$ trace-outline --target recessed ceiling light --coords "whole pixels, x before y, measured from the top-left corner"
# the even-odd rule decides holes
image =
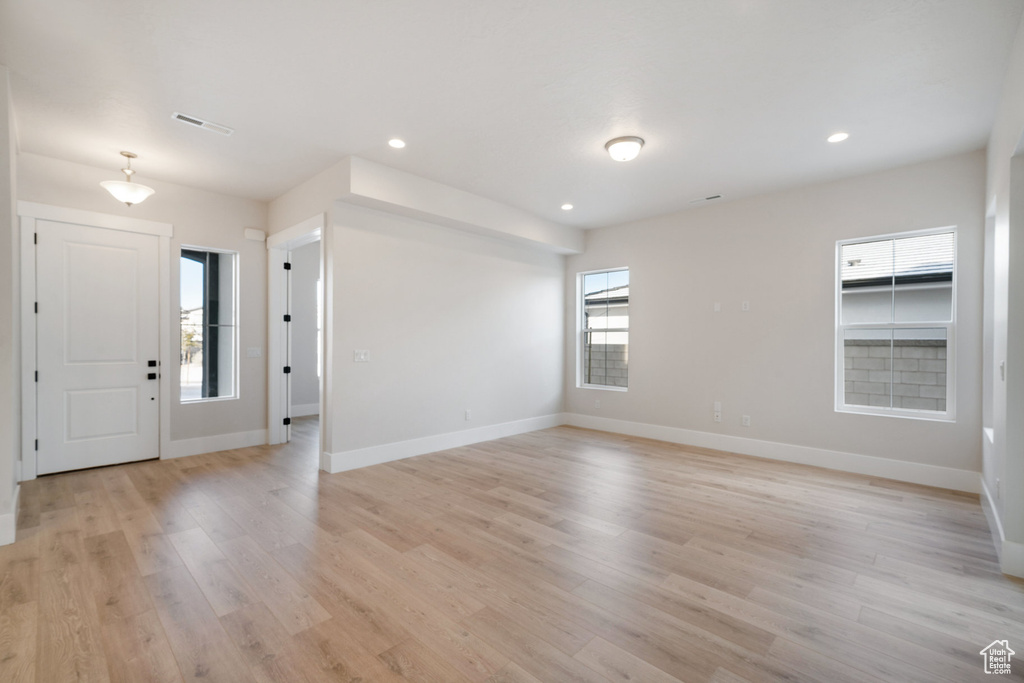
[[[836,143],[841,142],[845,140],[849,137],[849,134],[845,132],[836,132],[828,137],[827,141],[831,143]]]
[[[388,141],[389,146],[396,149],[401,149],[405,147],[406,143],[402,140],[397,138],[393,138]]]
[[[610,140],[606,143],[605,147],[612,159],[618,161],[628,161],[636,158],[644,144],[644,140],[636,136],[624,136]]]
[[[569,211],[573,209],[574,208],[573,204],[569,203],[566,203],[560,206],[563,211]]]

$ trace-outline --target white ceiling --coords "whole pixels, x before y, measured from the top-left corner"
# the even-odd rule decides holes
[[[348,155],[357,155],[525,209],[550,220],[589,228],[685,209],[696,198],[722,193],[725,200],[981,148],[987,140],[1006,63],[1024,0],[344,0],[1,0],[0,61],[10,68],[21,150],[106,168],[116,177],[122,148],[136,152],[138,180],[157,179],[268,201]],[[602,144],[619,135],[640,135],[648,141],[638,160],[619,164],[608,159]],[[237,130],[228,138],[171,120],[172,111],[198,116]],[[848,142],[832,146],[823,140],[837,129],[851,132]],[[385,142],[396,135],[409,142],[406,150],[391,150]],[[571,213],[559,210],[564,201],[577,206]]]

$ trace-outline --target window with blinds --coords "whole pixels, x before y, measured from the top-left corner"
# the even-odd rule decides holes
[[[864,240],[848,240],[837,243],[837,352],[836,410],[945,419],[953,420],[953,346],[955,339],[955,229],[900,234]]]

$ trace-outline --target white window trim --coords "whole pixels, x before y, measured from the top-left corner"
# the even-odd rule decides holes
[[[240,400],[241,349],[240,318],[240,294],[239,290],[241,279],[241,257],[238,251],[187,244],[182,244],[177,253],[179,311],[180,309],[181,271],[181,250],[190,250],[233,255],[234,261],[232,290],[233,298],[233,312],[234,346],[232,376],[232,394],[228,396],[221,396],[192,399],[181,399],[180,366],[179,364],[177,400],[180,405],[192,405],[196,404]],[[181,323],[179,319],[177,337],[178,342],[177,355],[180,360]]]
[[[628,392],[628,387],[620,387],[587,383],[583,381],[584,376],[583,361],[584,356],[583,349],[584,336],[583,325],[584,308],[583,299],[583,289],[584,277],[591,274],[630,271],[628,266],[604,268],[578,272],[576,280],[576,337],[575,341],[576,357],[576,387],[582,389],[592,389],[605,391]],[[624,331],[629,332],[630,328],[617,328],[609,331]]]
[[[837,241],[835,257],[835,411],[842,413],[885,416],[898,418],[947,422],[956,422],[956,337],[958,262],[958,226],[947,226],[939,228],[899,232]],[[950,322],[879,323],[863,323],[841,324],[842,301],[842,285],[841,278],[843,245],[946,233],[953,232],[953,276],[951,286],[951,313]],[[946,375],[946,412],[898,408],[851,405],[845,404],[845,355],[844,342],[846,330],[897,329],[945,329],[947,370]]]

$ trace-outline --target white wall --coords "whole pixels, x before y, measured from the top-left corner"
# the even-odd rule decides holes
[[[0,65],[0,544],[14,542],[15,525],[16,485],[15,462],[20,451],[20,331],[17,322],[20,315],[19,256],[20,241],[15,213],[16,195],[16,142],[7,68]]]
[[[319,378],[317,374],[317,332],[316,325],[317,281],[320,276],[320,241],[305,245],[291,252],[291,321],[290,325],[291,339],[291,403],[293,407],[306,408],[319,405]],[[293,411],[292,416],[298,415]]]
[[[117,178],[119,165],[116,153],[111,155],[111,169],[101,169],[26,153],[19,157],[18,198],[33,202],[172,223],[173,227],[171,275],[171,329],[176,345],[179,325],[179,258],[181,245],[238,251],[240,274],[240,398],[182,405],[177,398],[181,394],[177,371],[163,373],[164,381],[171,381],[171,440],[176,441],[229,434],[247,434],[266,429],[266,358],[247,358],[247,347],[266,347],[266,243],[244,239],[245,228],[265,229],[267,204],[152,180],[146,177],[144,150],[135,150],[140,153],[137,180],[154,188],[157,193],[144,203],[130,208],[116,201],[99,186],[99,181]]]
[[[350,452],[403,441],[561,413],[562,406],[563,290],[564,256],[353,205],[337,203],[331,212],[334,267],[334,399],[332,415],[336,469],[345,467]],[[353,350],[369,350],[369,363],[353,363]],[[463,411],[472,410],[472,420],[466,422]]]
[[[993,223],[992,238],[985,247],[992,264],[991,298],[986,303],[986,331],[991,331],[990,378],[986,384],[992,417],[993,442],[986,450],[983,474],[988,492],[989,511],[996,517],[993,526],[1004,570],[1024,577],[1024,422],[1019,417],[1024,414],[1024,25],[1023,21],[1018,28],[988,149],[987,206]],[[1002,378],[999,366],[1005,359],[1006,379]]]
[[[982,258],[982,220],[984,213],[984,156],[979,151],[918,165],[683,212],[631,224],[588,232],[586,253],[568,258],[565,296],[574,301],[576,272],[623,266],[630,267],[631,340],[628,393],[575,388],[575,310],[570,304],[566,312],[567,411],[573,413],[978,472],[979,468]],[[835,413],[834,408],[835,249],[837,240],[952,225],[959,225],[958,252],[957,422],[949,423]],[[713,423],[713,402],[722,401],[723,422]],[[751,415],[751,427],[740,426],[743,414]],[[741,311],[741,302],[750,301],[750,311]],[[713,303],[721,302],[721,313],[713,312]]]

